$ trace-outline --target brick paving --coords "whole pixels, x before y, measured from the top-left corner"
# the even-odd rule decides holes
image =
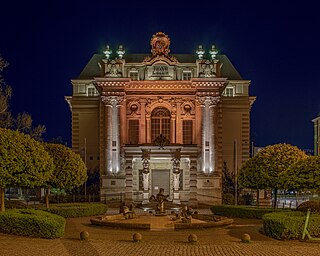
[[[235,223],[227,227],[214,228],[198,230],[160,231],[124,230],[90,225],[90,218],[71,218],[67,220],[65,236],[60,239],[51,240],[34,238],[30,238],[0,234],[0,255],[20,256],[27,255],[37,256],[38,255],[57,255],[61,256],[68,255],[83,255],[94,256],[107,255],[132,256],[139,255],[166,256],[195,255],[200,256],[204,255],[259,256],[269,256],[306,255],[311,256],[316,255],[320,255],[320,242],[279,241],[267,237],[259,232],[262,226],[261,221],[257,220],[253,220],[235,219]],[[247,233],[251,235],[252,243],[246,244],[240,242],[240,238],[243,233]],[[132,243],[132,235],[136,232],[142,233],[143,241],[139,243]],[[80,241],[79,235],[82,230],[88,231],[90,235],[89,241]],[[191,244],[187,242],[189,234],[197,234],[199,242],[195,244]],[[204,209],[202,213],[207,213]]]

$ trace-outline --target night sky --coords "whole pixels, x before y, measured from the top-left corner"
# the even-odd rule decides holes
[[[171,1],[131,1],[130,5],[122,1],[64,1],[1,1],[0,6],[1,19],[0,42],[0,54],[11,64],[4,72],[5,81],[13,87],[11,106],[13,113],[26,111],[32,115],[35,124],[44,124],[47,129],[45,140],[60,136],[71,146],[71,113],[63,96],[72,94],[71,79],[76,78],[94,53],[101,53],[105,45],[109,44],[114,50],[120,43],[124,46],[127,53],[149,53],[151,36],[160,30],[171,38],[171,53],[194,53],[200,43],[208,50],[212,43],[215,43],[220,53],[227,55],[244,79],[251,80],[250,94],[258,97],[251,111],[251,137],[257,147],[283,142],[290,143],[304,149],[313,149],[313,124],[311,120],[320,113],[320,52],[320,38],[319,34],[320,20],[317,6],[313,6],[307,1],[292,3],[292,1],[257,1],[250,3],[246,1],[195,1],[182,4]]]

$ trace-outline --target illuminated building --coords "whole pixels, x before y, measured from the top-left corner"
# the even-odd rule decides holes
[[[194,205],[198,203],[221,204],[221,172],[224,161],[230,170],[237,170],[245,160],[249,159],[250,137],[250,110],[255,98],[249,96],[249,80],[243,80],[226,55],[219,55],[214,45],[207,51],[200,45],[195,54],[170,54],[170,39],[161,31],[151,38],[151,54],[128,54],[122,46],[113,51],[108,45],[103,54],[94,54],[77,79],[72,79],[73,95],[66,97],[72,112],[72,149],[85,157],[88,169],[99,168],[101,176],[101,200],[104,201],[108,195],[122,193],[126,202],[132,201],[146,203],[151,195],[156,195],[160,188],[164,188],[165,194],[169,194],[174,203],[188,203]]]
[[[312,120],[314,124],[314,155],[320,155],[320,114],[319,116]]]

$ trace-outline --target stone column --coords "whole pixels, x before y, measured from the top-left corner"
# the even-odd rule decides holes
[[[141,106],[140,113],[140,144],[142,144],[146,143],[146,112],[145,114],[146,99],[140,99],[140,108]]]
[[[101,99],[104,103],[107,109],[108,116],[106,125],[107,131],[106,146],[107,144],[106,151],[106,164],[107,174],[111,173],[116,174],[120,171],[120,141],[119,108],[121,103],[125,98],[122,96],[101,96]]]
[[[177,102],[176,120],[176,141],[174,142],[181,144],[183,143],[182,135],[183,133],[183,129],[181,119],[181,104],[180,100],[175,101]]]
[[[215,148],[216,150],[215,143],[216,143],[215,138],[215,122],[216,118],[215,116],[216,112],[215,109],[216,105],[219,101],[220,97],[206,96],[201,96],[196,98],[197,102],[202,108],[202,123],[201,127],[202,133],[201,141],[202,149],[202,162],[201,169],[203,173],[209,174],[214,172],[215,168]]]
[[[209,112],[209,161],[210,165],[209,169],[209,173],[213,173],[216,169],[216,158],[217,154],[216,151],[216,145],[217,141],[216,140],[217,124],[217,105],[220,100],[220,97],[208,97],[207,102],[208,100]]]
[[[151,138],[151,121],[150,116],[146,116],[146,120],[147,134],[146,133],[147,137],[147,143],[152,143]]]

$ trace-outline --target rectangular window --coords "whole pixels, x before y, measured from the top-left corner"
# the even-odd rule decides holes
[[[225,90],[225,95],[229,97],[233,97],[234,95],[234,88],[232,87],[227,87]]]
[[[129,140],[129,144],[138,144],[139,142],[139,120],[129,120],[129,137],[128,135]]]
[[[151,129],[152,139],[152,143],[160,134],[160,119],[151,119]]]
[[[191,80],[191,71],[183,71],[183,80]]]
[[[129,75],[130,75],[131,80],[138,80],[138,71],[130,71]]]
[[[166,138],[170,140],[170,119],[162,119],[162,130],[161,132]]]
[[[88,96],[95,96],[95,88],[91,87],[89,88],[88,89]]]
[[[192,142],[193,134],[193,121],[191,120],[183,120],[183,144],[192,144],[193,140]]]

